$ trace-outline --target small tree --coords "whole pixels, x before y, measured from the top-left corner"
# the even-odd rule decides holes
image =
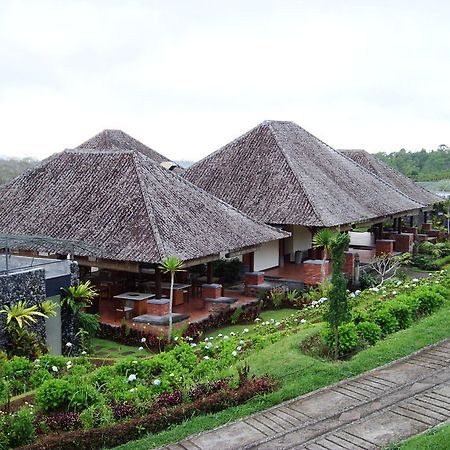
[[[176,272],[185,271],[184,267],[184,263],[178,258],[174,256],[166,258],[161,264],[160,269],[165,273],[170,273],[171,275],[170,297],[169,302],[169,320],[168,341],[171,342],[173,322],[172,316],[173,304],[173,290],[175,275]]]
[[[325,280],[325,263],[328,257],[328,255],[331,249],[332,244],[336,237],[336,233],[328,228],[322,228],[315,233],[313,237],[312,242],[313,248],[323,248],[322,262],[321,267],[321,274],[322,284]]]
[[[337,233],[330,244],[332,260],[332,267],[331,288],[329,294],[328,310],[325,315],[325,320],[329,323],[330,327],[334,333],[334,356],[337,361],[339,352],[339,326],[349,320],[349,314],[347,296],[347,281],[342,271],[344,266],[345,258],[344,254],[349,244],[350,239],[348,233]]]
[[[377,274],[379,278],[379,284],[381,285],[388,280],[394,277],[402,264],[408,264],[411,259],[411,253],[404,253],[400,255],[394,255],[390,253],[384,253],[380,255],[375,257],[374,257],[369,265],[370,268],[374,270]]]

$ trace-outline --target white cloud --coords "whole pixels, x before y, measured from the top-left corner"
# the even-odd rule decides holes
[[[173,159],[199,159],[265,119],[292,120],[336,148],[365,148],[371,151],[383,150],[432,148],[442,143],[449,143],[450,93],[448,89],[450,30],[446,22],[450,8],[446,2],[385,1],[199,1],[67,1],[3,1],[0,7],[0,119],[2,126],[2,144],[0,154],[44,156],[78,144],[105,128],[120,128]]]

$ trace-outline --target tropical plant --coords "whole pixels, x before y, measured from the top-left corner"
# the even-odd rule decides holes
[[[323,283],[325,280],[325,263],[328,257],[328,253],[330,252],[332,245],[336,237],[336,233],[328,228],[322,228],[315,233],[313,237],[312,242],[313,248],[321,248],[323,249],[321,269],[321,279]]]
[[[47,300],[43,302],[38,305],[40,311],[47,317],[56,317],[57,314],[55,310],[59,305],[51,300],[47,299]]]
[[[342,272],[345,257],[344,253],[348,247],[350,239],[348,233],[337,233],[330,244],[332,260],[332,270],[331,287],[329,294],[328,310],[325,314],[325,318],[334,334],[334,353],[335,359],[338,359],[339,353],[339,326],[349,320],[349,314],[347,290],[347,281]]]
[[[22,328],[24,326],[28,326],[36,322],[36,316],[42,317],[46,318],[47,317],[43,312],[39,311],[37,305],[28,306],[27,301],[21,300],[11,306],[6,305],[0,310],[0,314],[6,314],[6,323],[8,329]]]
[[[169,304],[169,320],[168,341],[171,342],[173,323],[172,313],[173,307],[173,290],[175,275],[178,272],[185,271],[184,267],[184,263],[178,257],[172,256],[167,258],[161,262],[160,269],[165,273],[170,273],[171,275],[170,295]]]
[[[98,294],[97,290],[92,286],[90,280],[75,286],[70,286],[66,289],[64,288],[62,289],[63,293],[62,304],[65,304],[71,308],[74,314],[78,313],[81,310],[86,307],[91,305],[93,300]]]

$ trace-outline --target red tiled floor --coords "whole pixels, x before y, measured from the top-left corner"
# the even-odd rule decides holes
[[[270,276],[283,278],[298,281],[303,281],[304,277],[303,264],[295,264],[290,262],[285,264],[284,268],[278,267],[270,269],[264,271],[265,275]]]

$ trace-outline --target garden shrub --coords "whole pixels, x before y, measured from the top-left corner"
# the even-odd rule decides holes
[[[16,413],[10,414],[4,414],[0,415],[0,449],[5,450],[21,446],[30,444],[35,436],[34,415],[30,408],[26,406],[22,406]]]
[[[397,300],[389,302],[386,307],[389,312],[395,317],[398,323],[399,329],[405,329],[409,327],[412,323],[412,313],[411,309],[408,305]]]
[[[48,434],[49,432],[72,431],[77,429],[81,427],[80,414],[76,412],[55,412],[57,413],[46,414],[45,416],[41,416],[37,417],[35,422],[37,425],[38,432],[42,434]]]
[[[62,379],[52,379],[50,380],[46,380],[36,392],[36,404],[39,408],[41,410],[45,412],[51,412],[59,410],[63,410],[68,408],[72,391],[72,385],[68,380]]]
[[[376,323],[367,321],[363,321],[356,325],[356,330],[358,335],[362,341],[367,343],[373,346],[379,339],[380,341],[382,331],[380,326]]]
[[[374,322],[379,325],[381,329],[383,334],[386,335],[393,333],[399,329],[399,324],[395,316],[389,312],[389,310],[385,308],[382,308],[375,313],[373,319]]]
[[[237,258],[233,258],[231,259],[221,259],[213,263],[213,269],[215,275],[221,278],[228,283],[232,283],[239,280],[240,273],[242,265],[242,262]]]
[[[370,273],[365,271],[361,271],[360,274],[360,285],[362,290],[374,287],[378,284],[378,282],[376,278],[373,274]]]
[[[48,380],[53,378],[49,371],[41,368],[37,370],[31,375],[31,376],[29,380],[30,387],[34,389],[37,388],[42,385],[44,381]]]
[[[362,322],[368,322],[369,320],[369,316],[368,312],[361,309],[353,309],[351,312],[351,321],[357,325]]]
[[[70,396],[69,400],[68,409],[75,412],[80,412],[89,407],[90,406],[98,404],[100,402],[101,396],[99,392],[91,385],[76,378],[72,378],[69,382],[71,383]]]
[[[442,295],[426,286],[421,286],[413,293],[414,297],[418,300],[419,304],[419,312],[426,315],[430,314],[444,303],[445,299]]]
[[[108,405],[103,404],[99,405],[93,405],[83,411],[79,416],[80,421],[83,429],[90,429],[111,424],[115,422],[114,414],[112,408]]]
[[[397,296],[396,297],[396,301],[403,304],[407,306],[411,312],[412,318],[417,319],[420,315],[420,303],[418,299],[414,296],[409,294],[401,294]]]
[[[28,389],[28,385],[29,381],[33,368],[33,364],[28,358],[21,356],[15,356],[5,363],[4,370],[4,374],[7,379],[10,380],[12,392],[11,391],[12,395],[17,395],[26,392]]]
[[[437,261],[438,261],[435,256],[427,255],[421,255],[419,254],[413,258],[413,265],[423,270],[432,271],[439,270],[440,266]]]
[[[357,348],[359,342],[356,325],[352,322],[348,322],[343,324],[338,327],[339,339],[339,348],[338,346],[340,356],[346,355],[350,353]],[[327,326],[322,333],[322,337],[329,348],[332,349],[334,345],[334,338],[335,340],[334,332],[331,328]]]

